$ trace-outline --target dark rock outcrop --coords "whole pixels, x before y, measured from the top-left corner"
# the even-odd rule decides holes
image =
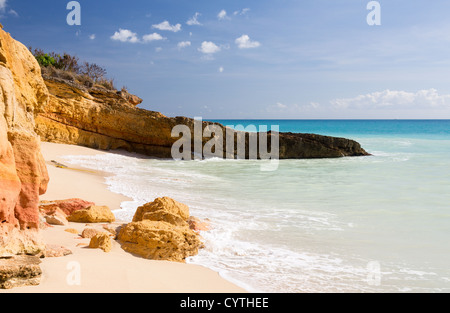
[[[361,146],[358,142],[344,138],[317,135],[315,134],[280,133],[280,158],[285,159],[300,159],[323,158],[336,158],[350,156],[364,156],[369,155]]]

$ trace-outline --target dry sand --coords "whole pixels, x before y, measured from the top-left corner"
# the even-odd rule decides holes
[[[217,273],[204,267],[196,265],[161,261],[153,261],[137,257],[123,251],[118,243],[114,241],[112,252],[106,253],[99,249],[88,249],[89,239],[84,239],[75,234],[67,233],[65,229],[74,228],[81,232],[87,225],[72,222],[69,226],[55,226],[42,231],[44,239],[47,244],[54,244],[64,246],[74,253],[64,257],[43,259],[41,266],[43,275],[40,286],[17,288],[5,292],[38,293],[81,293],[125,293],[129,292],[138,293],[240,293],[246,291],[224,279]],[[63,155],[91,155],[105,152],[77,146],[42,143],[42,152],[47,163],[51,181],[47,193],[40,198],[44,200],[60,200],[72,198],[79,198],[94,202],[98,205],[107,205],[113,210],[120,208],[120,202],[130,200],[123,196],[110,192],[105,184],[104,173],[90,171],[65,169],[57,168],[51,161],[56,161],[64,164]]]

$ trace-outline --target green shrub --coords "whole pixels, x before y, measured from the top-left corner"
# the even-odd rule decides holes
[[[48,54],[43,54],[45,55],[40,55],[36,56],[36,59],[41,67],[46,67],[53,66],[56,64],[56,60],[51,56]]]
[[[85,62],[80,66],[78,57],[65,53],[62,56],[54,52],[46,53],[41,49],[32,49],[30,46],[29,49],[35,57],[42,69],[42,74],[46,75],[50,77],[59,78],[78,83],[88,88],[92,88],[95,84],[109,90],[116,90],[113,79],[107,79],[106,76],[107,70],[96,64]]]

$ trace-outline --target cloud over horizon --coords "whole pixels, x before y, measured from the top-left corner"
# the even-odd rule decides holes
[[[450,107],[450,94],[440,95],[436,89],[432,88],[427,90],[420,90],[416,92],[398,91],[392,91],[388,89],[380,92],[375,92],[350,98],[335,99],[330,102],[333,107],[340,109],[376,109],[421,108],[435,108]]]

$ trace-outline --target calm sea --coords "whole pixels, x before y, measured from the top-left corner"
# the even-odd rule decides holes
[[[203,265],[217,271],[226,278],[252,291],[263,292],[450,292],[450,120],[388,120],[216,120],[226,126],[279,125],[280,131],[312,133],[350,138],[358,141],[372,156],[365,157],[318,160],[281,160],[278,171],[261,173],[258,161],[212,159],[201,161],[179,162],[144,158],[129,154],[67,157],[71,163],[115,173],[107,182],[111,190],[132,197],[134,201],[122,203],[122,210],[114,212],[119,219],[131,220],[137,207],[160,196],[169,196],[190,206],[192,216],[210,219],[214,230],[202,233],[206,248],[187,262]]]

